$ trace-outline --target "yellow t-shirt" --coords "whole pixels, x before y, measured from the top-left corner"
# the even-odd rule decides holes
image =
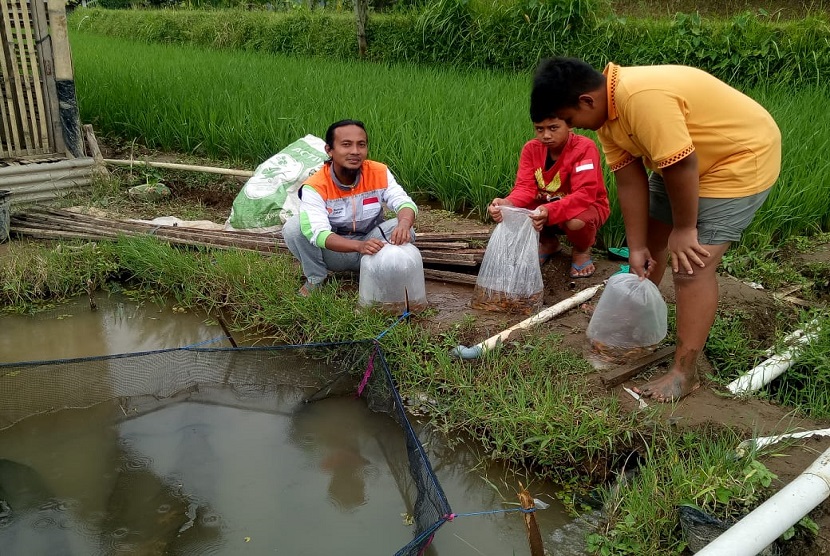
[[[658,172],[695,152],[698,156],[700,180],[700,197],[721,198],[738,198],[758,193],[771,187],[779,175],[781,163],[781,135],[775,121],[760,104],[706,72],[692,67],[671,65],[630,67],[608,64],[604,71],[607,78],[608,120],[597,132],[609,166],[614,172],[640,157],[648,168]]]

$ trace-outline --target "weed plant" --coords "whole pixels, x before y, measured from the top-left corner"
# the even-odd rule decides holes
[[[528,116],[528,76],[353,62],[331,62],[315,59],[144,44],[74,32],[72,39],[81,116],[105,134],[137,139],[150,147],[199,154],[252,168],[307,132],[321,136],[331,122],[347,117],[365,120],[370,135],[370,157],[387,163],[408,191],[423,199],[437,199],[446,210],[483,215],[491,198],[507,194],[513,184],[520,147],[533,135]],[[741,244],[750,250],[777,244],[790,236],[830,228],[830,196],[826,196],[829,163],[820,156],[830,145],[830,128],[815,125],[815,111],[830,95],[827,87],[807,87],[796,90],[773,86],[745,91],[771,111],[783,132],[784,164],[779,182],[745,234]],[[613,174],[605,168],[613,215],[599,233],[605,245],[621,245],[625,232],[617,206]]]

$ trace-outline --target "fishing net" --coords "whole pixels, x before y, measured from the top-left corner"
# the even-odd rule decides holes
[[[406,503],[412,518],[412,541],[395,552],[395,545],[388,550],[397,555],[420,555],[431,541],[434,533],[453,513],[407,414],[384,355],[377,340],[277,347],[221,348],[190,347],[99,357],[7,364],[0,364],[0,431],[34,416],[66,410],[113,406],[116,415],[124,421],[154,412],[187,398],[196,399],[205,392],[217,389],[234,394],[224,398],[213,396],[211,403],[224,403],[258,411],[269,411],[270,401],[288,386],[302,393],[297,412],[325,398],[359,395],[372,411],[387,414],[398,425],[407,450],[408,474],[404,491],[413,499]],[[360,547],[344,547],[343,553],[355,554]]]

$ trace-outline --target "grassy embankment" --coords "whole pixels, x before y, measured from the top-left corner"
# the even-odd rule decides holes
[[[252,166],[307,131],[319,134],[332,119],[356,115],[366,120],[373,138],[372,156],[389,163],[404,183],[453,207],[477,207],[510,187],[517,151],[530,132],[525,114],[527,78],[397,67],[387,68],[149,46],[125,45],[72,35],[82,116],[104,132],[135,138],[158,148],[195,152]],[[585,485],[604,479],[636,446],[646,456],[635,479],[623,487],[610,506],[610,527],[594,540],[594,547],[619,554],[677,554],[682,548],[675,506],[686,499],[722,515],[757,504],[769,479],[752,460],[736,460],[728,455],[742,437],[736,432],[706,430],[678,433],[643,415],[623,414],[614,398],[592,391],[585,378],[590,369],[577,354],[559,350],[557,338],[542,338],[507,347],[497,356],[470,363],[451,360],[447,352],[464,339],[465,323],[440,338],[429,338],[416,319],[410,326],[397,326],[383,340],[404,392],[422,392],[441,403],[435,422],[473,434],[498,457],[534,465],[567,485]],[[147,239],[58,248],[15,246],[0,266],[5,304],[21,307],[39,299],[82,293],[89,278],[96,284],[125,281],[143,292],[173,296],[181,306],[225,307],[238,327],[266,328],[277,341],[294,343],[375,336],[389,320],[373,313],[354,315],[354,297],[338,294],[334,284],[316,298],[304,301],[293,296],[299,272],[287,257],[264,258],[244,253],[181,252]],[[747,249],[778,243],[788,235],[808,231],[826,214],[816,153],[828,142],[822,132],[804,134],[811,124],[810,103],[828,97],[822,89],[793,94],[782,88],[750,92],[774,113],[784,131],[787,164],[782,182],[809,185],[781,189],[747,237]],[[329,77],[323,89],[320,75]]]
[[[416,316],[411,323],[394,326],[381,341],[403,393],[437,401],[431,408],[434,424],[448,431],[463,431],[473,436],[497,458],[526,466],[565,485],[566,500],[580,508],[576,494],[609,479],[626,464],[638,466],[639,473],[617,490],[604,491],[610,525],[591,541],[615,554],[679,554],[684,544],[677,526],[676,505],[690,502],[720,516],[741,514],[763,500],[773,479],[755,456],[737,460],[731,454],[747,432],[722,429],[676,430],[648,411],[634,415],[621,409],[616,398],[596,390],[586,378],[592,369],[578,354],[561,347],[561,338],[543,335],[505,346],[499,353],[474,361],[458,361],[448,356],[451,348],[468,341],[465,334],[472,321],[460,322],[453,330],[435,338]],[[289,257],[230,251],[184,250],[164,245],[152,238],[132,238],[111,243],[63,244],[58,247],[15,242],[0,265],[4,305],[23,307],[38,299],[82,294],[88,279],[104,288],[129,288],[138,295],[174,298],[178,306],[221,310],[238,327],[268,333],[278,344],[373,338],[390,324],[390,317],[372,312],[354,313],[355,295],[344,295],[335,282],[309,300],[294,296],[300,273]]]

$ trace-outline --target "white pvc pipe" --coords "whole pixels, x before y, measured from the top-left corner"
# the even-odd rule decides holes
[[[818,322],[814,320],[801,330],[797,330],[787,337],[792,340],[792,346],[780,354],[774,355],[729,384],[726,388],[733,394],[742,394],[758,390],[782,374],[794,364],[800,352],[799,346],[809,343],[815,339],[820,328],[814,325]]]
[[[762,437],[746,440],[740,443],[736,449],[737,454],[741,457],[745,456],[748,450],[752,448],[759,450],[765,447],[786,439],[798,439],[816,436],[830,436],[830,429],[820,429],[818,430],[804,431],[800,432],[783,434],[776,436]]]
[[[773,496],[698,552],[697,556],[755,556],[826,499],[830,493],[830,449],[828,449],[806,469],[803,473]]]
[[[494,348],[498,344],[508,338],[511,332],[520,329],[528,328],[536,324],[542,323],[555,317],[591,299],[599,290],[603,286],[600,284],[581,291],[571,297],[564,300],[552,306],[484,341],[479,344],[484,351]]]
[[[476,345],[470,347],[458,346],[450,353],[463,359],[473,359],[494,348],[500,343],[507,339],[513,331],[526,328],[549,320],[589,300],[603,287],[604,283],[585,289],[566,299],[499,333]]]

